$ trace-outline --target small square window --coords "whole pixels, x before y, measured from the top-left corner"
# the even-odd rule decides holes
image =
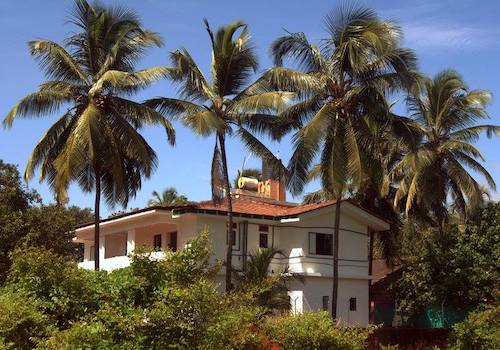
[[[259,225],[259,232],[269,232],[269,226],[267,225]]]
[[[155,234],[153,238],[153,246],[155,250],[160,250],[162,247],[162,235],[160,234]]]
[[[268,234],[266,233],[260,233],[259,236],[259,247],[262,248],[268,248]]]
[[[352,311],[356,311],[357,307],[357,299],[355,297],[351,297],[349,300],[349,310]]]

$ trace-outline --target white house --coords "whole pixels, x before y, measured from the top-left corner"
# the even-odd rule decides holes
[[[289,293],[293,312],[300,312],[308,310],[331,310],[332,270],[332,250],[335,201],[329,201],[318,204],[300,205],[286,202],[284,187],[276,179],[263,182],[244,178],[240,182],[240,189],[233,193],[234,226],[233,266],[242,268],[249,254],[263,247],[274,247],[286,252],[287,258],[276,259],[274,264],[276,270],[288,264],[291,271],[302,274],[305,282],[294,282]],[[108,271],[129,265],[128,255],[136,246],[143,245],[160,248],[181,249],[203,229],[207,229],[213,242],[215,258],[225,261],[226,243],[226,208],[224,204],[214,205],[210,200],[181,206],[165,207],[151,207],[102,220],[99,252],[101,268]],[[389,224],[375,215],[368,212],[349,200],[343,200],[341,204],[339,247],[339,257],[338,316],[343,320],[352,324],[365,325],[369,323],[369,285],[371,277],[369,273],[369,243],[372,232],[389,230]],[[90,224],[77,227],[75,241],[84,244],[84,259],[79,266],[90,269],[94,268],[94,226]],[[224,288],[223,270],[217,281]]]

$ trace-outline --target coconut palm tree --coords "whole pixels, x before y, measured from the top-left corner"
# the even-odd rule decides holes
[[[237,136],[253,154],[265,159],[277,167],[281,167],[281,163],[256,136],[264,133],[273,134],[274,113],[282,110],[293,94],[285,92],[274,91],[263,80],[255,84],[249,84],[251,76],[258,70],[257,58],[250,40],[247,26],[240,20],[218,29],[216,33],[212,31],[206,19],[205,24],[211,44],[211,81],[207,79],[186,49],[177,50],[171,54],[171,60],[176,70],[171,74],[171,78],[180,85],[180,98],[159,98],[148,101],[147,105],[163,113],[179,116],[185,125],[191,128],[196,134],[204,136],[215,136],[211,174],[213,202],[220,203],[225,197],[227,211],[226,291],[231,292],[232,232],[233,221],[232,200],[230,193],[230,180],[228,175],[226,143],[228,137]]]
[[[281,114],[280,119],[285,123],[299,129],[294,136],[294,151],[288,167],[290,175],[288,183],[292,193],[300,193],[308,179],[311,164],[319,157],[322,187],[337,199],[335,210],[333,263],[332,316],[336,318],[336,308],[338,281],[338,245],[341,196],[347,185],[358,187],[367,172],[367,167],[376,165],[369,151],[369,141],[368,123],[390,123],[394,131],[403,132],[402,123],[389,113],[389,106],[385,99],[387,94],[412,85],[417,77],[415,56],[412,51],[401,47],[401,29],[391,21],[381,20],[372,10],[361,8],[341,8],[326,17],[325,22],[329,37],[322,41],[322,47],[311,44],[303,33],[289,33],[273,42],[271,49],[276,67],[267,72],[264,77],[274,86],[287,91],[296,91],[302,99],[298,103]],[[286,58],[295,60],[298,69],[281,67]]]
[[[401,204],[408,215],[420,208],[431,214],[441,233],[448,218],[449,200],[453,200],[453,208],[465,216],[468,206],[473,207],[483,202],[484,189],[469,172],[470,169],[483,176],[490,188],[495,189],[495,183],[492,177],[478,160],[484,160],[480,152],[473,144],[484,131],[488,137],[500,133],[500,127],[492,125],[477,125],[477,120],[489,118],[485,108],[491,98],[491,93],[481,90],[470,90],[456,71],[446,70],[439,73],[432,79],[427,79],[423,85],[421,93],[408,96],[407,103],[411,116],[419,123],[420,143],[406,154],[392,171],[392,176],[399,184],[394,200],[395,205]]]
[[[161,195],[157,191],[153,191],[152,194],[153,198],[148,201],[148,206],[168,206],[188,204],[190,202],[185,195],[179,195],[176,189],[172,187],[169,187],[164,190]]]
[[[126,98],[135,92],[148,86],[156,80],[165,77],[169,70],[161,67],[134,70],[135,65],[148,47],[161,45],[161,40],[157,34],[143,29],[135,13],[121,7],[104,7],[97,4],[92,6],[84,0],[76,0],[70,21],[79,30],[60,45],[47,39],[29,42],[31,53],[38,61],[49,80],[39,86],[37,91],[24,97],[5,117],[4,126],[10,127],[16,118],[32,116],[40,117],[53,115],[63,108],[67,108],[38,142],[27,164],[25,176],[27,180],[33,178],[36,168],[40,169],[40,181],[47,180],[60,202],[64,201],[69,183],[75,180],[85,192],[95,191],[95,269],[99,270],[99,218],[101,193],[109,205],[120,203],[125,207],[128,201],[141,186],[141,178],[150,176],[157,163],[157,156],[138,130],[145,124],[159,124],[165,128],[169,142],[173,145],[175,138],[174,129],[168,120],[155,110]]]

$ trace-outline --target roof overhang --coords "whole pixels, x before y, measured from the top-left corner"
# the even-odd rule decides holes
[[[185,205],[183,206],[161,207],[162,206],[150,207],[100,220],[100,226],[105,227],[120,224],[132,223],[136,220],[141,220],[145,218],[165,218],[165,216],[175,219],[187,214],[226,216],[227,210],[208,209],[198,208],[194,205]],[[234,212],[232,217],[286,223],[298,222],[306,217],[324,214],[333,210],[335,203],[333,203],[323,207],[314,209],[293,215],[284,215],[276,216]],[[371,213],[349,200],[343,200],[341,203],[341,210],[353,216],[359,217],[364,222],[374,231],[382,231],[389,230],[390,226],[388,222],[374,214]],[[79,233],[93,228],[95,223],[87,223],[77,227],[75,232]]]

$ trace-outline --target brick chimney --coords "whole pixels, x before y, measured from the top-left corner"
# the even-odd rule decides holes
[[[281,169],[272,166],[269,162],[262,158],[262,179],[265,184],[268,180],[270,185],[269,194],[269,198],[279,201],[286,201],[286,187],[284,183],[284,177],[281,173]]]

